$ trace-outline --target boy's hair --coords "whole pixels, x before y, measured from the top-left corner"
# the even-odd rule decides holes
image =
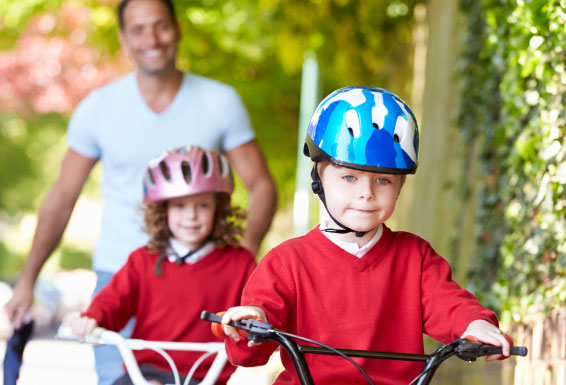
[[[216,209],[214,219],[214,224],[210,235],[208,239],[215,242],[216,246],[220,248],[227,246],[238,246],[244,233],[243,225],[243,221],[246,217],[244,210],[231,204],[229,195],[217,193],[215,194],[216,204]],[[148,250],[163,256],[165,253],[172,235],[168,225],[167,210],[167,201],[159,202],[146,202],[143,204],[145,224],[143,230],[151,237],[146,247]]]
[[[126,7],[130,2],[135,1],[141,1],[139,0],[122,0],[119,4],[117,8],[119,26],[120,30],[124,30],[124,11]],[[164,3],[171,17],[173,23],[176,23],[177,19],[176,20],[176,15],[174,7],[172,0],[156,0]],[[143,1],[149,1],[145,0]]]

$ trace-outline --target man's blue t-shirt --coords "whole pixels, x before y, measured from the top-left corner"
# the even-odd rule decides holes
[[[248,142],[255,137],[244,105],[235,90],[228,85],[193,74],[185,74],[181,87],[169,108],[158,114],[150,109],[141,95],[134,72],[110,84],[95,90],[79,104],[70,121],[67,134],[69,147],[83,156],[100,159],[103,169],[101,189],[104,201],[100,237],[93,258],[93,268],[99,271],[116,272],[124,263],[131,252],[149,241],[147,235],[141,231],[144,216],[139,206],[142,202],[142,180],[144,170],[149,160],[161,154],[166,149],[188,145],[197,145],[203,148],[225,152]]]

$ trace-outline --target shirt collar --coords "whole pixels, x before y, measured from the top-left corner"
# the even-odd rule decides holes
[[[326,236],[329,240],[347,252],[359,258],[361,258],[378,242],[381,237],[383,233],[383,226],[384,225],[380,224],[375,234],[367,243],[360,247],[356,242],[347,242],[340,239],[335,234],[322,231],[322,234]]]
[[[186,247],[173,238],[171,238],[169,242],[169,246],[166,251],[167,255],[167,259],[171,262],[176,262],[177,259],[185,255],[191,251],[191,250]],[[185,259],[185,263],[192,264],[197,262],[202,259],[215,249],[215,245],[213,241],[207,241],[200,249],[190,256]]]

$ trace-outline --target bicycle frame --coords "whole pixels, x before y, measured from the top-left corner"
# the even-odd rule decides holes
[[[213,354],[217,354],[205,377],[198,385],[213,385],[216,381],[227,361],[227,357],[223,343],[219,342],[200,343],[184,342],[150,341],[135,339],[127,339],[118,333],[101,328],[96,328],[93,332],[85,337],[84,342],[91,344],[98,344],[115,345],[120,353],[127,371],[134,385],[151,385],[143,376],[133,353],[134,350],[141,350],[150,349],[155,351],[164,357],[171,367],[175,380],[176,385],[181,385],[179,374],[176,366],[172,359],[165,351],[197,351],[205,353],[194,363],[184,382],[188,384],[194,373],[200,364],[207,358]],[[58,338],[77,340],[72,334],[68,325],[61,325],[57,333]]]

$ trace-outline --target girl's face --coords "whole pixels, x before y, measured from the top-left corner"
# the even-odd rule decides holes
[[[216,201],[214,193],[207,193],[205,194],[176,198],[169,200],[167,206],[168,226],[175,239],[184,246],[191,250],[197,248],[208,237],[212,230],[214,225],[214,219],[216,208]]]
[[[324,189],[327,208],[331,215],[346,226],[356,231],[364,231],[371,232],[390,217],[394,210],[402,185],[402,177],[398,175],[376,173],[361,171],[339,166],[329,162],[324,162],[321,167],[320,174]],[[344,241],[358,241],[353,233],[339,234]],[[372,232],[368,237],[374,236]]]

